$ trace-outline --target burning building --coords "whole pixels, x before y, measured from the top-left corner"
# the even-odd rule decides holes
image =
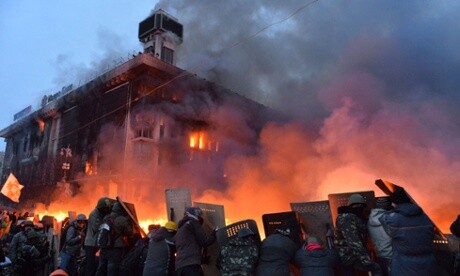
[[[144,52],[136,55],[126,62],[77,87],[70,84],[54,95],[44,96],[40,108],[15,117],[14,123],[0,131],[0,136],[6,140],[5,160],[2,172],[2,183],[12,172],[24,186],[21,196],[21,206],[31,208],[37,201],[48,205],[55,195],[73,197],[85,186],[87,190],[99,191],[103,194],[115,196],[120,195],[129,201],[138,202],[149,196],[144,191],[163,194],[165,188],[186,186],[195,191],[203,191],[211,182],[214,187],[226,187],[226,175],[223,162],[227,156],[240,153],[249,154],[257,149],[258,134],[266,122],[274,118],[274,112],[257,103],[175,66],[176,52],[182,40],[183,28],[179,22],[162,10],[158,10],[139,24],[139,40],[144,44]],[[2,197],[3,205],[9,205],[8,198]]]

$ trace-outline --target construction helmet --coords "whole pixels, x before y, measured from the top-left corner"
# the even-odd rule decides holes
[[[366,201],[362,195],[357,193],[354,193],[356,194],[352,194],[349,198],[348,203],[349,206],[355,204],[361,204],[366,205]]]
[[[177,231],[178,227],[176,223],[173,221],[170,221],[166,222],[166,223],[164,227],[168,230],[173,231]]]
[[[83,214],[78,214],[76,218],[77,221],[86,221],[87,219],[85,215]]]

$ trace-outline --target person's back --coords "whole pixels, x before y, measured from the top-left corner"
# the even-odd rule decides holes
[[[290,263],[293,263],[296,251],[298,250],[299,246],[289,237],[290,233],[289,229],[283,230],[277,229],[275,233],[266,237],[262,243],[260,250],[260,256],[257,268],[257,276],[277,276],[290,275]]]
[[[175,267],[177,276],[183,276],[202,275],[203,272],[201,266],[201,255],[202,249],[212,244],[215,240],[215,231],[212,236],[206,234],[202,226],[202,212],[200,208],[194,207],[190,207],[186,209],[184,218],[179,223],[179,227],[175,239],[176,248],[177,252],[176,256]]]
[[[175,260],[174,255],[176,251],[174,243],[173,238],[177,230],[177,226],[174,222],[170,221],[165,226],[160,228],[154,233],[152,235],[149,242],[147,255],[144,266],[143,276],[167,276],[174,275],[174,264]]]
[[[334,276],[334,270],[339,260],[338,255],[334,248],[323,248],[319,241],[316,237],[309,237],[305,245],[300,248],[296,253],[295,258],[295,264],[300,270],[302,276],[314,275],[329,276]]]
[[[391,263],[391,275],[437,275],[437,266],[434,254],[433,242],[434,238],[434,225],[428,217],[419,206],[410,202],[410,200],[403,191],[395,191],[393,197],[389,196],[396,205],[393,211],[382,216],[380,219],[385,230],[392,239],[393,253]]]
[[[114,224],[110,226],[114,229],[113,237],[113,241],[108,247],[104,248],[100,248],[100,253],[99,264],[97,270],[96,275],[100,276],[105,275],[118,275],[124,251],[124,249],[127,245],[126,240],[132,236],[132,227],[126,215],[121,203],[117,202],[112,206],[112,212],[104,218],[104,221],[112,220]],[[112,232],[112,229],[108,230]]]
[[[391,202],[388,197],[381,197],[376,200],[376,204],[375,208],[371,209],[367,225],[370,238],[374,246],[375,252],[377,257],[377,261],[380,266],[382,270],[383,275],[389,275],[389,268],[393,249],[391,243],[392,243],[391,238],[385,231],[379,218],[392,208]]]
[[[259,255],[259,246],[258,242],[255,238],[254,234],[249,228],[243,228],[238,231],[238,234],[230,239],[227,244],[222,246],[218,260],[218,263],[220,270],[222,276],[249,276],[255,274],[256,266]]]
[[[349,197],[348,206],[343,206],[338,209],[339,213],[336,219],[335,237],[337,246],[336,246],[340,259],[342,273],[346,275],[353,274],[354,270],[365,271],[370,271],[375,275],[381,275],[381,270],[379,265],[371,260],[367,247],[367,228],[364,213],[364,209],[366,206],[366,202],[363,196],[359,194],[353,194]]]
[[[90,214],[88,219],[87,226],[86,234],[84,242],[85,254],[85,263],[86,261],[85,270],[85,276],[94,276],[96,272],[97,267],[96,254],[99,249],[97,246],[97,235],[99,231],[99,228],[105,215],[109,213],[111,209],[111,203],[109,199],[105,197],[99,199],[95,208]]]

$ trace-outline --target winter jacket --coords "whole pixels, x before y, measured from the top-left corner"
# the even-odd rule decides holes
[[[104,216],[104,214],[97,208],[95,208],[90,214],[88,220],[86,237],[85,238],[84,245],[86,246],[97,247],[97,235],[99,231],[99,228],[102,223]]]
[[[218,260],[218,266],[220,270],[222,276],[246,276],[255,275],[256,266],[259,255],[259,246],[257,241],[252,237],[241,238],[237,236],[235,236],[229,240],[228,243],[222,246]]]
[[[411,203],[403,203],[396,206],[392,212],[385,213],[379,219],[388,235],[392,238],[393,252],[391,263],[391,271],[393,276],[404,275],[437,275],[437,265],[433,251],[434,229],[434,225],[428,217],[419,206]]]
[[[391,259],[392,251],[391,239],[384,229],[379,219],[387,210],[379,208],[375,208],[371,210],[367,226],[369,235],[371,240],[374,245],[377,257]]]
[[[300,268],[300,272],[302,276],[316,275],[327,276],[334,276],[334,267],[338,264],[339,260],[338,253],[333,249],[323,249],[309,250],[304,246],[297,251],[295,257],[295,263],[298,268]]]
[[[335,236],[336,248],[337,248],[341,263],[346,266],[352,266],[358,264],[366,266],[371,266],[373,262],[371,260],[367,250],[367,227],[363,220],[355,214],[351,213],[342,213],[337,216],[336,223]]]
[[[260,256],[257,268],[257,276],[290,276],[290,270],[289,265],[294,262],[295,254],[299,246],[287,236],[277,233],[268,236],[262,243],[260,250]]]
[[[174,275],[175,250],[175,246],[172,240],[174,236],[174,232],[169,232],[166,228],[162,227],[155,232],[152,236],[149,242],[147,255],[144,267],[143,276],[163,276]]]
[[[83,234],[81,229],[78,228],[78,224],[77,221],[73,221],[71,225],[69,227],[66,233],[66,237],[64,246],[62,250],[66,253],[72,256],[77,256],[79,255],[82,243],[82,237],[84,240],[84,234]]]
[[[451,224],[450,229],[451,233],[457,237],[460,238],[460,215],[458,215],[456,220]]]
[[[125,242],[125,240],[129,240],[133,235],[133,229],[129,219],[124,215],[123,211],[120,210],[118,211],[114,209],[110,214],[105,217],[110,218],[111,218],[115,221],[113,223],[115,231],[115,239],[113,243],[113,248],[122,248],[128,246],[127,242]]]
[[[179,228],[175,237],[176,250],[177,250],[175,265],[175,270],[191,265],[201,265],[201,256],[202,248],[206,247],[212,244],[215,240],[215,236],[206,234],[202,226],[196,219],[187,217],[179,222]]]
[[[20,250],[25,243],[26,245],[27,238],[26,233],[23,231],[20,232],[15,234],[12,239],[9,245],[9,251],[8,249],[10,261],[11,260],[14,263],[16,260],[18,256]]]

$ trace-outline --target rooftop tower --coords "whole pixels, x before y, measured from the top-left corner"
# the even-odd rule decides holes
[[[168,14],[160,9],[139,23],[139,30],[138,37],[144,46],[144,53],[151,53],[156,57],[170,64],[175,65],[176,59],[176,53],[178,46],[182,43],[183,35],[183,25],[179,23],[177,19]]]

